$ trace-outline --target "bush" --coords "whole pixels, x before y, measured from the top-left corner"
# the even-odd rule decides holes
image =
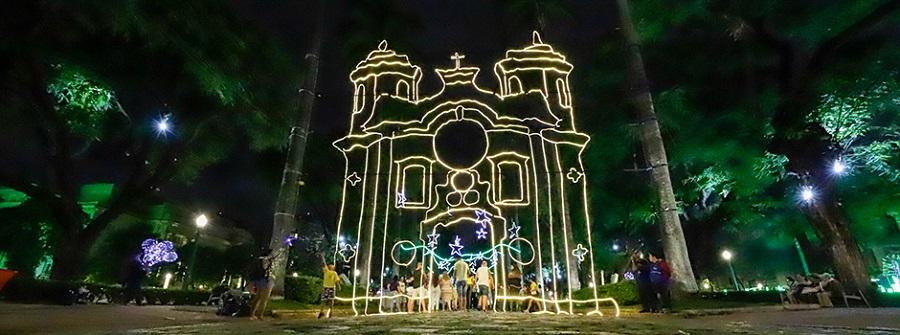
[[[627,280],[615,284],[603,285],[597,287],[597,297],[602,298],[612,298],[616,300],[619,305],[631,305],[639,303],[639,300],[636,283],[633,281],[627,281]],[[584,288],[574,292],[573,298],[581,300],[592,299],[594,298],[592,288]]]
[[[84,286],[97,295],[102,289],[110,298],[112,303],[123,303],[124,298],[122,288],[118,286],[114,286],[91,283],[70,282],[47,280],[36,280],[31,278],[17,276],[9,282],[0,294],[0,299],[8,301],[27,303],[55,304],[70,305],[75,303],[75,293],[79,287]],[[175,290],[166,290],[158,288],[144,288],[142,292],[148,304],[181,305],[202,305],[209,299],[209,292],[203,291]]]
[[[319,301],[319,296],[322,286],[322,281],[320,278],[309,276],[301,275],[296,277],[288,277],[285,281],[285,298],[303,303],[312,304],[317,304]]]

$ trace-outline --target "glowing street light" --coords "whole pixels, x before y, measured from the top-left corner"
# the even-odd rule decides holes
[[[729,267],[730,272],[733,283],[734,284],[735,290],[740,290],[740,287],[736,277],[735,271],[732,264],[733,254],[728,250],[723,250],[721,254],[722,259],[726,261]]]
[[[165,115],[154,121],[157,135],[165,135],[172,132],[172,126],[169,115]]]
[[[620,246],[619,244],[615,243],[612,246],[612,250],[615,251],[619,251],[621,247]]]
[[[204,215],[206,214],[199,214],[195,219],[195,224],[197,228],[201,229],[205,227],[208,223],[208,218]]]
[[[840,159],[833,161],[832,168],[832,172],[837,175],[842,175],[846,172],[847,168],[847,167]]]
[[[192,284],[193,276],[194,269],[198,251],[199,241],[201,230],[208,225],[209,220],[205,214],[200,214],[195,217],[194,222],[196,227],[194,240],[194,244],[187,274],[187,278],[183,284],[183,288],[187,290],[188,285]]]
[[[723,252],[722,250],[721,256],[723,259],[729,262],[730,262],[733,256],[733,254],[728,250],[724,250]]]
[[[814,189],[810,186],[806,185],[808,186],[804,186],[801,190],[800,195],[801,200],[807,203],[812,203],[815,199],[816,193]]]

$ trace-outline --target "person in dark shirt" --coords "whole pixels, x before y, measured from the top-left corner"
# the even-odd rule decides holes
[[[407,294],[409,298],[407,305],[407,309],[408,313],[412,313],[414,309],[415,303],[417,300],[419,303],[419,311],[425,311],[426,307],[426,303],[427,293],[422,280],[424,275],[421,262],[418,262],[415,269],[407,280]]]
[[[670,291],[671,275],[671,269],[665,260],[654,253],[649,253],[650,269],[650,279],[654,295],[658,296],[660,311],[665,312],[669,311],[671,308],[671,295]]]
[[[248,277],[250,285],[255,289],[255,293],[251,301],[251,319],[255,320],[262,319],[264,313],[274,284],[271,274],[271,263],[272,265],[271,249],[263,249],[259,257],[252,262]]]
[[[636,260],[636,278],[639,297],[642,306],[641,313],[647,313],[656,311],[658,308],[658,300],[652,287],[650,276],[651,269],[650,262],[643,258]]]

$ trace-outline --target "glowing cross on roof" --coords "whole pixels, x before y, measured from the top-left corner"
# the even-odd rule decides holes
[[[465,58],[465,55],[462,55],[457,52],[454,52],[454,53],[450,58],[455,61],[455,69],[459,69],[461,64],[461,60]]]

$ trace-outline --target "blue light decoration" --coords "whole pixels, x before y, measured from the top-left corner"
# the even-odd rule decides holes
[[[461,250],[464,246],[460,243],[461,241],[460,237],[457,235],[455,238],[454,243],[448,244],[451,248],[451,250],[450,255],[453,256],[454,255],[462,257],[462,253]]]
[[[487,228],[487,224],[491,222],[491,219],[489,215],[486,211],[479,209],[475,211],[476,215],[476,223],[480,223],[481,224],[483,228]]]
[[[635,278],[635,274],[631,271],[626,271],[623,276],[625,280],[634,280]]]
[[[519,231],[521,227],[517,225],[516,221],[512,221],[512,223],[509,229],[508,230],[508,235],[510,240],[517,238],[519,235]]]
[[[436,232],[434,232],[432,233],[427,235],[428,239],[428,246],[432,248],[435,248],[438,242],[439,236],[440,235]]]
[[[170,263],[175,262],[178,258],[178,254],[173,250],[175,249],[174,244],[170,241],[158,241],[152,238],[150,238],[143,241],[141,245],[142,251],[141,255],[139,257],[139,261],[145,269],[150,269],[155,266],[164,263]]]
[[[488,232],[483,228],[478,228],[480,229],[476,230],[476,235],[477,239],[482,240],[487,238],[487,234]]]
[[[294,234],[290,234],[289,236],[285,238],[284,242],[287,247],[293,247],[294,242],[295,242],[299,239],[299,235],[295,233]]]

